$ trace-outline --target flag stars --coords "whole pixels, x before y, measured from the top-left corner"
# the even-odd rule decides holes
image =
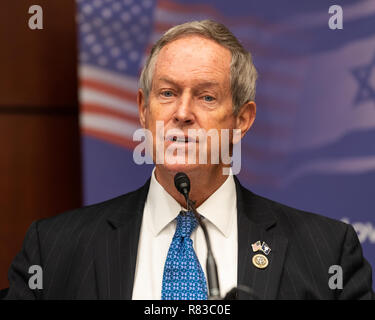
[[[110,52],[112,57],[117,58],[119,55],[120,57],[121,51],[118,47],[117,47],[113,47]]]
[[[93,25],[96,27],[101,27],[103,24],[103,20],[99,18],[95,18],[93,21]]]
[[[137,5],[135,5],[131,7],[131,11],[134,15],[138,15],[141,11],[141,8]]]
[[[119,60],[116,64],[117,69],[121,71],[125,70],[127,67],[127,65],[125,61],[123,60]]]
[[[112,11],[108,8],[104,8],[106,9],[103,9],[101,13],[102,13],[102,16],[106,19],[108,19],[112,17]]]
[[[81,28],[82,32],[86,33],[91,31],[91,26],[87,23],[83,23],[85,24],[82,24]]]
[[[103,3],[102,0],[94,0],[93,2],[93,6],[97,8],[101,7]]]
[[[111,1],[103,0],[83,0],[79,6],[80,16],[79,22],[80,32],[80,51],[85,54],[79,56],[80,61],[89,64],[107,68],[114,71],[120,72],[133,73],[138,72],[139,64],[144,60],[143,51],[149,36],[152,18],[144,7],[151,6],[153,2],[144,1],[122,0]]]
[[[115,11],[120,11],[122,9],[122,5],[120,3],[116,2],[112,5],[112,9]]]
[[[102,51],[102,47],[98,44],[94,44],[96,45],[92,46],[92,51],[91,49],[92,53],[94,53],[96,55],[100,54]]]
[[[85,14],[90,15],[93,11],[93,9],[91,5],[88,4],[84,6],[82,10]]]
[[[124,11],[121,15],[121,20],[126,23],[127,23],[131,20],[131,16],[130,13],[125,11],[125,13]]]
[[[150,0],[143,0],[142,2],[142,6],[147,9],[148,7],[149,9],[152,5],[152,1]]]
[[[85,38],[85,42],[88,44],[93,44],[91,43],[95,42],[96,38],[94,34],[90,33],[92,34],[88,34]]]
[[[104,66],[108,64],[108,59],[104,56],[100,56],[98,59],[98,64],[102,66]]]

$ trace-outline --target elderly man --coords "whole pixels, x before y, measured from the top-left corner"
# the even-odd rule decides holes
[[[210,236],[212,249],[217,264],[218,278],[222,296],[234,287],[240,286],[249,292],[248,298],[271,299],[372,299],[371,267],[363,257],[360,245],[354,229],[349,225],[320,216],[291,208],[256,195],[243,187],[234,175],[223,174],[230,164],[221,158],[217,161],[188,161],[189,151],[198,158],[198,149],[204,145],[208,155],[221,153],[223,146],[204,142],[191,136],[192,130],[215,131],[222,139],[224,130],[229,130],[230,152],[251,127],[256,116],[255,85],[257,75],[251,56],[225,26],[212,21],[205,20],[186,23],[168,30],[153,48],[141,75],[138,102],[141,125],[151,134],[152,154],[155,164],[152,176],[142,188],[106,202],[65,213],[52,218],[34,222],[27,233],[22,250],[13,261],[9,273],[10,287],[7,299],[206,299],[209,295],[205,271],[207,250],[203,233],[193,213],[184,211],[186,200],[174,186],[174,175],[182,170],[189,176],[191,183],[190,197],[195,203]],[[28,269],[32,265],[39,265],[43,273],[43,288],[30,288]],[[168,161],[168,150],[174,143],[175,149],[169,156],[173,158],[177,152],[180,161]],[[162,138],[158,135],[157,122],[162,123]],[[161,142],[162,150],[156,151]]]

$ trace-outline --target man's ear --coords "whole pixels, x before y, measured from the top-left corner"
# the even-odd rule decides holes
[[[250,129],[253,124],[256,117],[256,105],[254,101],[250,101],[246,103],[240,108],[240,109],[236,117],[236,128],[240,130],[241,131],[241,135],[235,135],[233,139],[233,143],[235,144],[239,142],[244,136],[249,129]]]
[[[146,109],[145,96],[142,90],[143,89],[139,89],[137,95],[137,101],[139,113],[139,120],[142,127],[145,128],[146,126],[146,117],[145,112],[146,114]]]

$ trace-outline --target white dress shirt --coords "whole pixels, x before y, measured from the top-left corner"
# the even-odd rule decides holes
[[[151,176],[149,191],[145,204],[140,234],[132,298],[132,300],[161,300],[161,294],[164,266],[169,248],[176,229],[176,223],[175,219],[182,209],[181,205],[159,184],[155,177],[155,167]],[[231,289],[237,285],[237,208],[235,182],[232,175],[229,175],[225,182],[202,204],[196,209],[204,218],[209,235],[213,253],[217,264],[221,295],[223,296]],[[206,263],[207,249],[202,229],[198,226],[192,233],[193,246],[203,270],[206,276]]]

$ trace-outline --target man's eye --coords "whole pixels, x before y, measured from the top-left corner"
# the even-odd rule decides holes
[[[204,101],[209,102],[211,102],[215,100],[215,98],[211,96],[206,95],[206,96],[203,97]]]
[[[173,96],[173,92],[171,91],[165,91],[161,92],[161,95],[164,97],[172,97]]]

